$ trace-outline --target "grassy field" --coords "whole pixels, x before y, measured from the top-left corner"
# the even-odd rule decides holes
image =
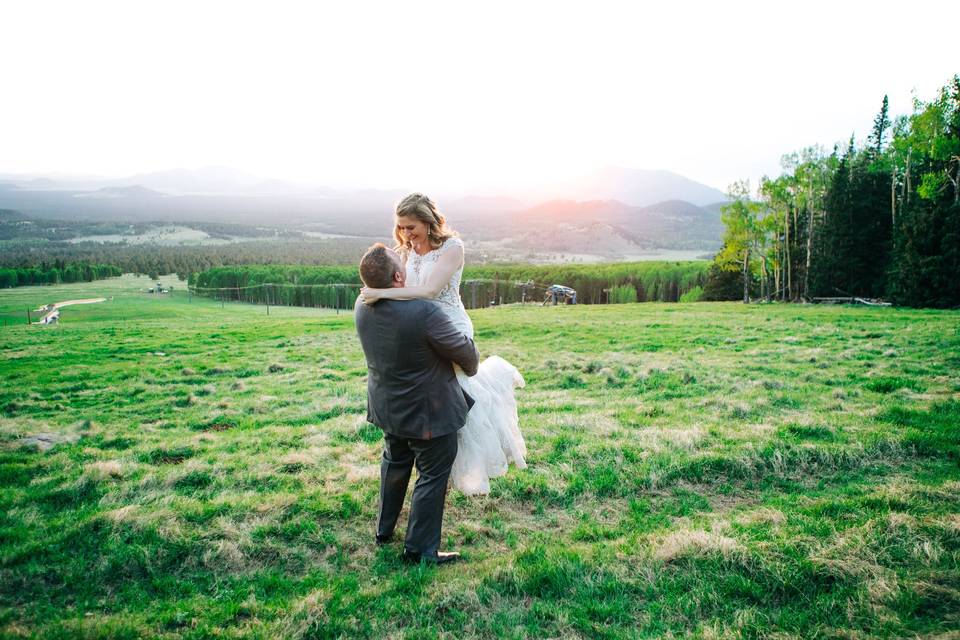
[[[404,566],[397,559],[401,545],[373,546],[381,432],[365,423],[365,366],[350,314],[298,308],[271,308],[138,293],[149,281],[129,277],[86,284],[0,291],[0,607],[0,637],[86,638],[180,637],[563,638],[762,638],[960,637],[960,313],[880,308],[663,304],[560,307],[512,306],[472,312],[482,356],[497,353],[519,366],[529,384],[517,394],[531,466],[494,481],[490,497],[468,498],[451,491],[445,519],[445,544],[464,553],[465,562],[440,568]],[[99,296],[112,301],[64,308],[60,327],[25,326],[25,309],[49,302]],[[22,444],[21,438],[43,432],[69,438],[45,452]]]

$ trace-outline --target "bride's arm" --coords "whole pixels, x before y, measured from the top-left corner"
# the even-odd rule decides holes
[[[374,289],[365,287],[360,290],[366,304],[372,304],[381,299],[406,299],[421,298],[432,299],[437,297],[442,289],[450,282],[452,275],[464,264],[464,250],[462,245],[456,244],[440,255],[425,284],[400,288]]]

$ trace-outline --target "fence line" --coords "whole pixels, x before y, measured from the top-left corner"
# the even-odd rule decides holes
[[[560,276],[560,281],[573,286],[577,296],[570,299],[561,291],[553,291],[557,284],[531,279],[521,280],[526,274],[517,274],[512,278],[485,277],[463,279],[458,292],[465,308],[475,309],[506,304],[531,302],[544,304],[572,302],[586,304],[614,304],[620,302],[635,302],[652,301],[675,302],[693,285],[702,285],[702,277],[685,273],[668,272],[663,274],[654,273],[649,282],[631,277],[625,281],[619,274],[611,274],[607,277]],[[363,286],[358,279],[351,282],[261,282],[250,284],[250,275],[256,278],[258,274],[212,270],[211,277],[200,279],[187,286],[189,293],[222,300],[235,300],[257,304],[345,309],[352,307],[353,300]],[[340,272],[325,274],[288,274],[306,280],[328,276],[332,279],[353,278],[353,273]],[[200,286],[199,282],[222,285],[235,281],[233,286]],[[263,273],[267,277],[284,277],[284,274]],[[550,278],[550,273],[540,274]]]
[[[364,285],[358,282],[346,283],[342,282],[318,283],[267,282],[258,284],[221,287],[205,287],[188,284],[187,289],[189,295],[195,294],[221,300],[231,300],[266,305],[269,314],[269,305],[298,306],[342,309],[351,308],[351,301],[342,295],[339,291],[359,291]],[[539,301],[536,296],[536,292],[546,292],[553,286],[531,280],[527,281],[473,278],[461,282],[461,297],[468,308],[476,308],[505,303]],[[245,298],[244,292],[259,290],[262,292]],[[310,293],[318,289],[323,291],[317,297]],[[484,285],[494,285],[492,293]],[[483,290],[478,291],[478,286],[484,286]]]
[[[287,282],[285,283],[263,283],[251,285],[224,287],[201,287],[194,285],[188,285],[189,291],[233,291],[253,289],[267,287],[287,287],[306,288],[329,287],[349,287],[358,288],[366,286],[362,283],[295,283]],[[532,281],[525,282],[491,279],[472,279],[462,280],[461,285],[476,283],[481,284],[499,284],[517,286],[525,286],[529,288],[547,289],[553,286]]]

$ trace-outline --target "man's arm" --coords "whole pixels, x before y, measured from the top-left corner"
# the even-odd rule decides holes
[[[361,288],[361,296],[367,304],[373,304],[382,299],[435,299],[443,289],[450,281],[453,275],[464,263],[464,250],[462,245],[456,244],[449,250],[441,254],[430,271],[427,281],[423,285],[398,287],[385,289],[378,289],[365,287]]]
[[[432,304],[426,318],[426,332],[428,343],[438,355],[459,365],[468,376],[472,376],[477,373],[479,362],[479,354],[473,340],[458,330],[442,311]]]

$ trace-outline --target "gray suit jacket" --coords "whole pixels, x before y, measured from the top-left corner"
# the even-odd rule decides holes
[[[451,363],[458,363],[469,377],[476,374],[480,357],[472,339],[468,338],[453,325],[436,303],[425,300],[381,300],[371,307],[358,299],[355,306],[355,323],[368,365],[368,403],[367,420],[388,433],[407,438],[429,439],[454,433],[465,424],[467,413],[474,401],[459,385]]]

